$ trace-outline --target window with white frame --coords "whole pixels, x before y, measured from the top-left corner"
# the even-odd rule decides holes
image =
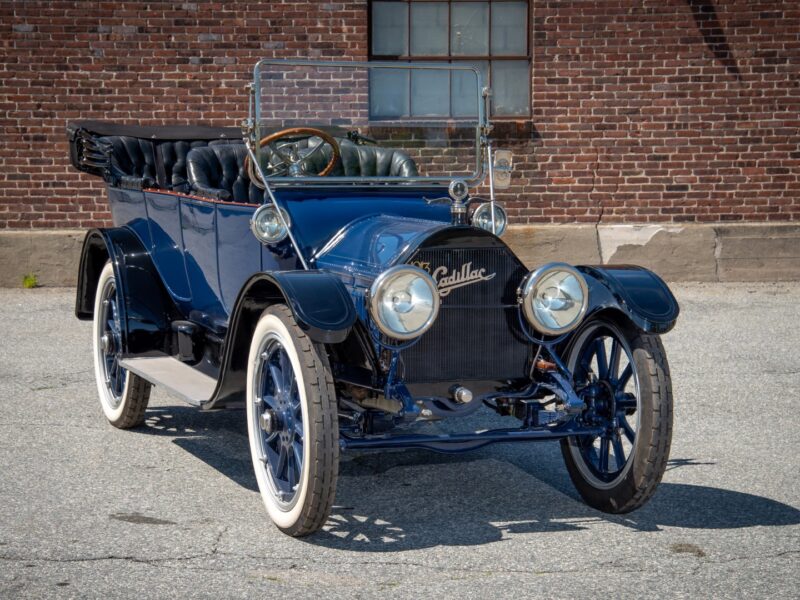
[[[423,0],[372,0],[370,4],[370,59],[376,60],[421,61],[425,62],[440,61],[476,65],[481,72],[484,80],[492,89],[491,113],[494,118],[528,118],[530,114],[530,1],[508,0],[456,0],[445,1]],[[465,99],[463,91],[469,86],[463,72],[387,70],[372,72],[370,79],[370,116],[375,119],[391,119],[409,117],[474,117],[474,99]]]

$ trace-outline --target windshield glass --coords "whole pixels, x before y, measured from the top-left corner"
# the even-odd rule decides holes
[[[477,67],[440,63],[367,63],[264,60],[255,66],[251,116],[251,137],[264,177],[277,184],[305,182],[320,183],[390,182],[419,183],[444,182],[456,177],[475,182],[481,179],[480,129],[484,118],[481,77]]]

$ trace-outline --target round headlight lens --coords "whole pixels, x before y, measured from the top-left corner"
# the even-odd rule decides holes
[[[583,318],[588,304],[588,288],[584,277],[572,266],[559,263],[551,263],[540,268],[528,275],[521,289],[523,311],[526,317],[536,330],[549,335],[561,335],[577,327]]]
[[[402,265],[387,270],[376,279],[370,289],[370,314],[382,333],[394,339],[405,340],[414,338],[425,332],[433,323],[438,313],[440,300],[436,284],[428,273],[416,266]]]
[[[483,203],[476,208],[472,217],[472,225],[491,232],[493,231],[492,222],[492,207],[491,203]],[[503,207],[496,203],[494,212],[496,231],[496,236],[501,236],[505,231],[507,224],[507,215]]]
[[[283,222],[279,216],[274,204],[264,204],[256,210],[250,222],[251,230],[253,234],[261,243],[268,244],[274,244],[283,240],[288,234],[288,229],[284,224],[291,226],[289,215],[285,210],[281,209]]]

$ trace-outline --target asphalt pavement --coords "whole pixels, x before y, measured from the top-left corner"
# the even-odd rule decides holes
[[[455,456],[418,452],[347,455],[342,462],[335,509],[325,531],[299,541],[281,534],[267,519],[251,470],[243,411],[200,413],[155,389],[145,427],[124,432],[108,426],[99,407],[91,364],[91,324],[74,319],[72,290],[0,290],[0,597],[216,597],[422,598],[621,597],[797,597],[800,586],[800,301],[800,283],[678,285],[675,289],[683,310],[678,326],[664,340],[672,370],[675,402],[674,440],[668,470],[656,495],[646,507],[625,516],[608,516],[584,506],[570,483],[557,444],[505,444]],[[464,426],[509,423],[484,412]]]

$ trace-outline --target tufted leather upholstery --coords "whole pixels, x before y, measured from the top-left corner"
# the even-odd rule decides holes
[[[122,187],[138,189],[156,186],[156,172],[154,146],[150,140],[124,136],[108,136],[99,139],[110,159],[110,169],[112,180],[115,184]]]
[[[193,148],[187,155],[187,174],[191,190],[195,194],[214,199],[231,201],[260,203],[263,198],[263,191],[251,183],[244,169],[244,159],[247,152],[244,144],[215,144],[204,147]]]
[[[185,192],[189,192],[189,184],[187,174],[187,155],[194,148],[217,145],[242,144],[237,140],[213,140],[173,141],[169,140],[156,142],[146,139],[123,136],[106,136],[99,139],[109,160],[112,183],[121,187],[137,189],[154,188]]]
[[[246,149],[243,144],[220,146],[212,142],[208,147],[191,148],[187,156],[187,173],[190,189],[196,194],[215,199],[243,202],[260,202],[264,192],[251,183],[243,167]],[[417,167],[412,158],[402,150],[369,145],[358,145],[347,139],[337,138],[341,152],[341,157],[334,167],[331,176],[366,177],[385,176],[409,177],[418,175]],[[327,164],[332,153],[330,146],[325,145],[321,151],[309,159],[307,166],[310,173],[320,172]],[[320,138],[314,137],[298,141],[296,145],[301,155],[310,153],[321,142]]]
[[[168,189],[186,192],[189,188],[187,176],[187,156],[190,150],[197,147],[204,147],[208,143],[204,141],[167,141],[159,144],[157,152],[160,156],[164,169],[164,183]]]
[[[402,150],[371,145],[357,145],[348,139],[336,138],[341,152],[341,158],[334,167],[331,176],[364,177],[412,177],[418,175],[418,170],[412,158]],[[320,152],[312,157],[308,162],[308,171],[314,173],[321,171],[329,161],[333,150],[326,144]],[[321,143],[321,139],[317,137],[311,137],[297,142],[297,146],[302,155],[302,148],[308,148],[309,152]]]

